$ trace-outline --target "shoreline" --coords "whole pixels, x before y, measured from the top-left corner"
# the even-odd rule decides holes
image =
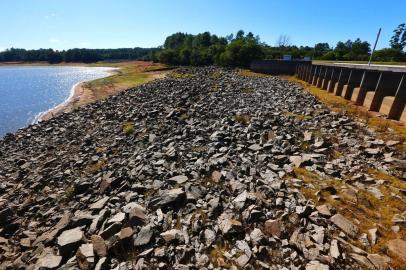
[[[42,121],[48,120],[71,107],[72,107],[74,102],[77,97],[78,99],[78,90],[81,84],[85,83],[87,81],[83,81],[73,85],[71,88],[70,93],[67,99],[61,103],[51,108],[46,111],[41,112],[36,116],[32,122],[32,124],[35,124]]]
[[[62,113],[71,111],[74,107],[75,102],[79,101],[85,90],[83,86],[85,83],[95,81],[93,80],[84,80],[73,85],[70,90],[69,96],[61,103],[45,111],[39,113],[33,120],[30,124],[35,124],[44,121],[48,120]],[[113,75],[116,70],[121,68],[108,67],[104,67],[109,69],[106,76],[97,79],[106,78]]]
[[[157,63],[141,61],[132,61],[128,62],[122,62],[118,64],[114,64],[104,63],[107,65],[99,66],[95,66],[98,68],[105,68],[107,75],[93,80],[88,80],[80,82],[72,86],[69,96],[66,100],[52,108],[38,114],[31,123],[33,124],[48,120],[56,116],[65,112],[69,112],[76,108],[119,93],[128,89],[152,80],[163,78],[166,76],[168,67]]]

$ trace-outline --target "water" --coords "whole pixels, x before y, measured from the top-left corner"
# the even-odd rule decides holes
[[[101,78],[109,75],[111,68],[95,67],[55,67],[31,66],[29,67],[0,67],[0,138],[4,136],[6,133],[13,132],[32,123],[35,118],[42,112],[46,111],[66,101],[70,96],[74,85],[81,82]]]

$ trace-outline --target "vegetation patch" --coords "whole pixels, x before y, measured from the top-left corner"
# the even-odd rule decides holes
[[[249,94],[253,93],[256,91],[252,88],[243,88],[241,91],[244,93]]]
[[[134,127],[134,123],[129,121],[124,123],[122,129],[124,134],[128,136],[129,135],[133,134],[135,130]]]
[[[226,257],[225,256],[225,252],[229,250],[228,244],[226,243],[219,243],[214,246],[214,247],[210,252],[210,256],[209,256],[212,262],[215,267],[219,267],[222,269],[229,269],[231,266],[230,262],[228,262]]]
[[[71,201],[74,197],[75,193],[75,189],[74,185],[73,185],[66,187],[66,188],[63,193],[59,196],[57,197],[57,201],[61,203],[66,203]]]
[[[162,64],[143,61],[131,61],[133,62],[111,63],[100,62],[89,65],[92,66],[109,66],[119,68],[114,71],[112,75],[107,77],[98,79],[88,82],[82,84],[83,93],[80,99],[74,102],[74,108],[97,100],[103,99],[120,91],[146,83],[161,76],[164,76],[165,72],[168,68],[166,65]]]
[[[106,161],[103,159],[101,159],[96,162],[87,166],[86,171],[89,173],[94,174],[100,171],[106,165]]]
[[[211,78],[215,79],[219,79],[222,75],[222,73],[221,72],[216,70],[217,71],[213,71],[210,76],[211,76]]]
[[[257,78],[266,77],[271,77],[271,75],[263,74],[264,73],[259,73],[246,69],[242,69],[238,71],[238,73],[240,76],[247,77],[253,77]]]
[[[236,115],[234,116],[234,120],[239,123],[245,125],[249,125],[251,123],[252,117],[248,115],[244,114],[245,115]]]
[[[296,119],[301,120],[301,121],[310,119],[313,117],[306,115],[300,114],[292,112],[286,112],[282,114],[288,117],[292,117]]]
[[[176,79],[181,79],[192,78],[193,76],[194,75],[190,73],[180,72],[173,72],[172,71],[171,76]]]

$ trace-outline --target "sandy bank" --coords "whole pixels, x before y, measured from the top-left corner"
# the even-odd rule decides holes
[[[53,108],[47,111],[40,114],[35,121],[41,121],[48,120],[53,117],[61,113],[70,111],[74,108],[74,104],[79,100],[80,100],[83,95],[85,91],[83,86],[85,82],[81,82],[73,86],[73,90],[67,100]]]

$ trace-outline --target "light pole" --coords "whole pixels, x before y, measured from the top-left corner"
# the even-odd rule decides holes
[[[376,38],[376,40],[374,46],[369,59],[368,66],[370,66],[372,59],[373,54],[376,48],[377,43],[380,36],[381,30],[381,29],[380,27]]]

